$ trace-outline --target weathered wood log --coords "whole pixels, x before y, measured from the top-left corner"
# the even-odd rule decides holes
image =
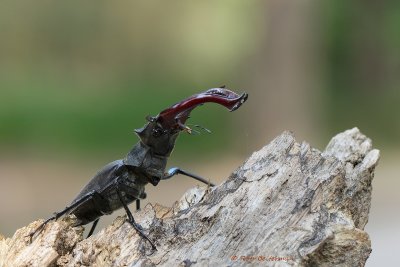
[[[83,227],[71,228],[74,218],[70,217],[48,224],[43,232],[30,243],[27,235],[43,221],[36,221],[18,231],[10,238],[0,237],[0,266],[192,266],[234,266],[264,263],[268,265],[325,266],[363,266],[372,250],[368,234],[363,230],[367,222],[371,199],[371,183],[379,157],[379,151],[373,148],[370,140],[355,128],[339,134],[331,140],[324,152],[311,148],[307,143],[297,143],[291,132],[284,132],[269,144],[256,152],[224,182],[215,188],[197,187],[190,190],[171,208],[155,205],[149,205],[133,215],[156,244],[158,251],[152,251],[149,243],[142,239],[123,217],[118,217],[112,224],[88,239],[82,239]]]

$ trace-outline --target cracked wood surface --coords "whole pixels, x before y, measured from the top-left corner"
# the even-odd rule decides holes
[[[30,243],[26,236],[40,224],[41,220],[33,222],[27,226],[18,230],[11,239],[0,236],[0,266],[192,266],[243,266],[261,264],[283,266],[363,266],[371,251],[370,236],[363,230],[367,222],[371,199],[371,183],[379,157],[379,151],[372,148],[371,140],[354,128],[334,136],[323,153],[304,142],[298,144],[291,132],[285,132],[273,140],[270,144],[255,152],[222,184],[214,188],[198,187],[191,189],[171,208],[155,205],[148,205],[142,210],[133,214],[157,247],[158,251],[152,251],[149,243],[142,239],[126,221],[124,217],[118,217],[112,224],[88,239],[82,239],[83,227],[71,228],[74,218],[70,217],[48,224],[43,232]]]

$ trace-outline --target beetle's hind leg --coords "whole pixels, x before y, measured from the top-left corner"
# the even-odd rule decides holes
[[[95,191],[93,191],[79,199],[69,206],[68,206],[63,210],[59,212],[56,212],[55,215],[49,218],[41,224],[41,225],[28,235],[30,238],[30,242],[32,242],[32,238],[38,233],[42,232],[44,228],[50,221],[55,220],[56,220],[71,211],[92,198],[97,194],[99,194]]]
[[[57,216],[58,215],[55,215],[51,217],[46,220],[37,228],[28,235],[30,239],[30,242],[32,242],[33,236],[37,233],[43,232],[42,231],[47,223],[51,221],[51,220],[55,220]]]

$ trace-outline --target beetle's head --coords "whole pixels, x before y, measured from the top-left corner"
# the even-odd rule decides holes
[[[148,116],[147,119],[148,123],[142,128],[135,130],[143,143],[151,148],[156,155],[168,156],[172,151],[177,137],[182,130],[192,134],[192,129],[185,125],[186,120],[188,119],[191,111],[198,106],[208,102],[213,102],[224,106],[231,111],[238,109],[248,98],[248,94],[246,93],[239,95],[232,91],[223,87],[219,88],[214,88],[192,96],[175,104],[159,113],[157,116],[153,117]]]

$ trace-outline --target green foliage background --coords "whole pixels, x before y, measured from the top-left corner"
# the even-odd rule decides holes
[[[251,93],[248,105],[252,105],[251,96],[274,88],[253,87],[254,72],[259,69],[256,59],[267,51],[269,42],[276,37],[270,34],[270,28],[280,28],[280,23],[267,25],[266,20],[275,6],[262,1],[233,1],[171,2],[167,5],[160,2],[129,2],[87,1],[83,2],[19,1],[4,1],[0,10],[0,146],[3,151],[32,150],[78,154],[119,153],[128,149],[136,140],[131,134],[133,129],[141,127],[147,114],[156,114],[176,101],[203,90],[225,84],[238,91],[245,90]],[[357,126],[377,140],[377,144],[390,146],[399,144],[400,124],[398,117],[400,70],[400,4],[395,1],[338,1],[309,4],[315,27],[310,31],[319,50],[311,56],[319,60],[318,67],[322,72],[308,74],[318,76],[322,104],[312,112],[320,114],[314,132],[318,132],[317,138],[322,140],[343,129]],[[182,153],[218,151],[218,144],[226,141],[224,151],[238,140],[237,128],[252,128],[234,120],[220,108],[211,106],[194,111],[192,122],[201,124],[214,130],[213,138],[203,137],[204,142],[191,141],[185,137],[180,140]],[[251,121],[252,114],[245,111],[241,120]],[[305,97],[311,97],[312,91],[304,91]]]

